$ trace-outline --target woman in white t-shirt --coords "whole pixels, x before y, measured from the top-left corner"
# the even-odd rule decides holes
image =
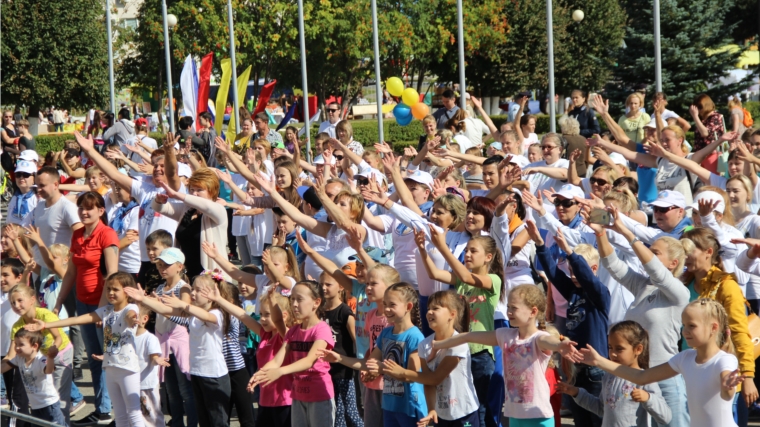
[[[514,119],[513,126],[514,131],[518,134],[518,141],[522,150],[522,154],[527,156],[528,150],[531,145],[539,142],[538,136],[535,132],[536,124],[536,117],[531,114],[523,114],[525,115],[516,114]],[[520,102],[520,111],[523,111],[525,106],[528,101],[528,98],[522,98]]]
[[[109,226],[113,228],[119,238],[119,271],[122,271],[137,275],[141,267],[139,239],[139,213],[140,209],[139,205],[135,199],[131,197],[129,190],[121,187],[117,183],[113,183],[111,190],[106,196],[106,211],[109,222]]]
[[[684,339],[691,348],[681,352],[671,358],[669,362],[644,370],[640,370],[624,366],[602,357],[592,348],[582,349],[583,363],[597,367],[616,376],[640,385],[666,380],[681,374],[685,380],[691,427],[737,426],[733,418],[733,403],[737,387],[745,379],[738,370],[738,359],[733,355],[720,349],[731,339],[725,332],[728,328],[728,317],[722,305],[715,300],[704,298],[691,302],[684,310],[682,315]]]
[[[526,178],[531,184],[531,191],[541,191],[545,190],[558,189],[563,185],[563,181],[567,180],[567,168],[569,163],[567,159],[562,159],[561,156],[565,148],[563,140],[557,133],[546,133],[541,140],[541,147],[543,160],[534,163],[530,163],[527,167],[523,169],[523,174],[529,176]]]

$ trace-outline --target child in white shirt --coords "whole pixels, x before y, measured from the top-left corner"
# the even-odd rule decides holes
[[[165,427],[164,416],[161,410],[158,373],[158,366],[170,367],[169,360],[162,357],[162,352],[158,338],[146,330],[145,326],[149,319],[151,311],[146,305],[139,305],[138,325],[134,341],[140,369],[140,404],[146,427]]]

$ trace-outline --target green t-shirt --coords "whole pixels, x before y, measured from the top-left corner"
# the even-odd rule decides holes
[[[458,280],[456,288],[458,294],[465,296],[470,306],[470,332],[490,331],[494,331],[494,317],[500,294],[502,283],[501,279],[498,275],[492,274],[488,274],[492,281],[492,289],[483,289],[468,285]],[[493,354],[493,349],[491,346],[469,343],[470,350],[473,355],[487,349],[489,353]]]

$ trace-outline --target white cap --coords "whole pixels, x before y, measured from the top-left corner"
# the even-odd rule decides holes
[[[431,188],[434,180],[432,176],[427,172],[419,170],[415,170],[414,172],[409,173],[403,180],[411,180],[421,184],[426,185]]]
[[[386,176],[380,171],[376,169],[372,168],[368,172],[364,173],[358,173],[353,176],[358,177],[363,177],[369,179],[374,176],[379,187],[386,181]]]
[[[25,150],[20,153],[18,159],[23,160],[25,160],[35,162],[39,162],[39,156],[36,151],[32,150]]]
[[[37,174],[37,167],[35,163],[25,160],[18,160],[15,170],[15,173],[20,173],[18,172],[33,174]]]
[[[659,193],[657,199],[649,204],[652,206],[659,207],[670,207],[675,206],[680,208],[684,208],[686,207],[684,195],[672,190],[664,190]]]
[[[723,197],[719,193],[712,191],[705,191],[699,193],[695,198],[691,208],[698,210],[699,206],[699,202],[704,200],[712,203],[713,202],[717,201],[719,202],[713,210],[719,212],[723,214],[725,210],[725,205]]]
[[[521,169],[527,168],[526,167],[530,164],[530,162],[525,156],[519,155],[509,155],[507,156],[511,156],[509,163],[518,165]]]
[[[566,184],[561,187],[559,191],[553,194],[552,196],[557,197],[557,196],[562,197],[566,199],[573,199],[576,197],[585,198],[584,191],[580,187],[570,184]]]
[[[653,115],[649,123],[648,123],[643,127],[656,128],[656,117],[654,116]],[[667,123],[663,117],[662,119],[662,124],[663,128],[668,126]]]
[[[627,167],[628,166],[628,162],[622,154],[615,152],[613,152],[609,154],[610,159],[612,160],[614,164],[626,166]]]
[[[190,178],[192,174],[192,170],[189,165],[179,162],[177,163],[178,167],[178,176],[183,177]]]

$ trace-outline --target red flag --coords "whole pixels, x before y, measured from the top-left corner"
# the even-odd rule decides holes
[[[274,87],[277,81],[273,79],[272,81],[264,85],[260,92],[258,100],[255,111],[251,114],[254,116],[259,113],[264,111],[271,96],[274,90]]]
[[[212,68],[213,53],[209,53],[202,58],[199,80],[198,94],[197,111],[198,117],[196,117],[196,123],[199,123],[199,117],[201,113],[207,111],[208,107],[208,103],[210,86],[210,76]]]

